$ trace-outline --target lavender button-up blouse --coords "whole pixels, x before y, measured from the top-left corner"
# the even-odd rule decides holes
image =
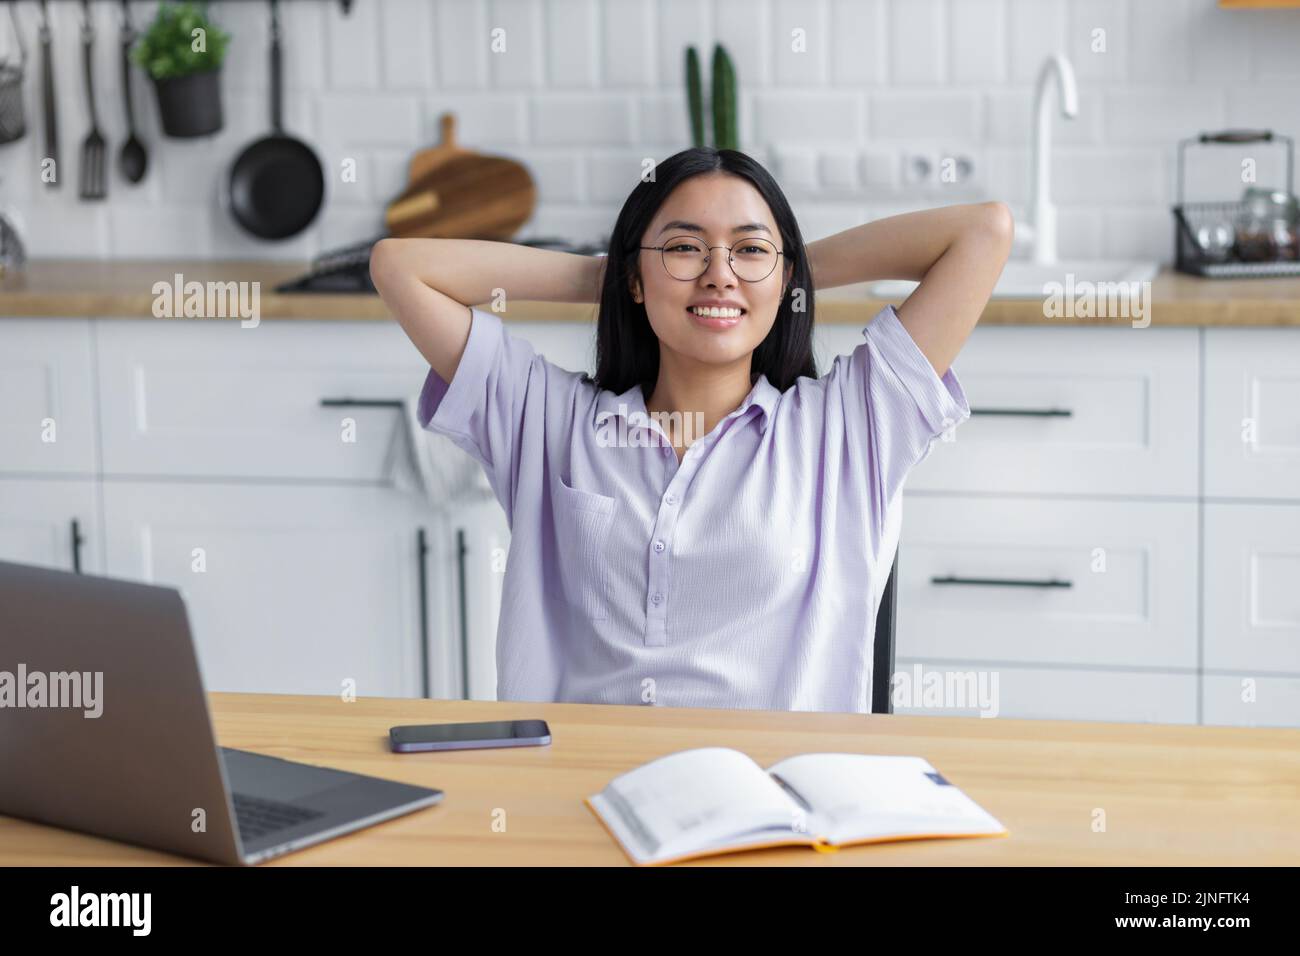
[[[969,403],[952,367],[941,379],[889,306],[864,328],[865,341],[818,379],[801,378],[781,393],[761,375],[743,403],[688,449],[680,463],[658,423],[649,419],[640,385],[615,395],[546,360],[491,312],[474,308],[466,349],[450,385],[430,369],[418,404],[420,425],[447,436],[480,463],[512,527],[497,641],[499,699],[730,708],[870,712],[875,617],[898,542],[903,481],[944,433],[970,417]]]

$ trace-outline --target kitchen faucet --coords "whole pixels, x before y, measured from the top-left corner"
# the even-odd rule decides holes
[[[1045,61],[1037,77],[1034,105],[1034,112],[1032,189],[1027,232],[1032,246],[1032,261],[1037,264],[1052,264],[1056,262],[1056,209],[1050,198],[1051,119],[1047,91],[1049,83],[1055,78],[1062,116],[1068,119],[1074,118],[1078,113],[1077,90],[1074,72],[1070,61],[1061,54],[1054,54]]]

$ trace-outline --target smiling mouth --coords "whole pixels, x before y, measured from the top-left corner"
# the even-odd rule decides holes
[[[712,310],[707,312],[697,312],[693,309],[688,307],[686,311],[695,322],[707,328],[720,329],[734,328],[748,313],[743,309],[722,309],[716,310],[716,315]]]
[[[750,314],[742,309],[740,315],[701,315],[697,312],[693,312],[688,309],[685,314],[691,317],[695,324],[700,325],[707,329],[730,329],[741,324],[741,319]]]

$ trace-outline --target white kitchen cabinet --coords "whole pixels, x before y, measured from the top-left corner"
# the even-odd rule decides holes
[[[373,482],[386,480],[402,448],[400,407],[324,407],[321,400],[416,401],[428,367],[397,323],[365,322],[266,321],[245,329],[236,320],[147,320],[114,320],[100,325],[99,346],[104,472],[110,475],[139,476],[233,477]]]
[[[97,494],[97,483],[90,480],[59,478],[31,480],[0,477],[0,560],[94,574],[102,572],[103,540]]]
[[[95,442],[94,376],[91,322],[85,319],[6,319],[0,320],[0,474],[92,475],[97,469]]]
[[[1300,329],[1253,329],[1214,328],[1205,330],[1205,494],[1211,498],[1222,497],[1300,499]]]
[[[1300,505],[1241,504],[1209,502],[1205,505],[1204,526],[1205,577],[1204,666],[1209,671],[1237,671],[1252,674],[1285,674],[1300,678]],[[1295,716],[1300,724],[1300,709]]]
[[[421,564],[416,538],[425,510],[414,500],[385,489],[170,482],[104,481],[104,510],[109,575],[178,587],[186,601],[208,690],[340,695],[350,679],[359,697],[421,695]],[[446,640],[432,638],[429,656],[433,696],[452,696],[456,685],[455,657]]]
[[[464,543],[466,654],[464,667],[467,673],[470,699],[495,700],[497,683],[496,658],[496,633],[500,615],[506,567],[510,544],[510,534],[503,510],[493,497],[459,506],[451,517],[453,539]],[[464,532],[460,538],[455,538],[455,531]]]
[[[981,663],[969,661],[922,661],[899,657],[894,671],[905,694],[896,700],[894,713],[925,716],[988,716],[1015,719],[1048,719],[1197,724],[1197,677],[1195,673],[1102,669],[1055,669]],[[924,696],[926,682],[934,689],[930,698]],[[939,693],[941,685],[950,689]]]
[[[1197,667],[1197,507],[1195,503],[1101,501],[1067,498],[940,496],[908,494],[903,502],[898,591],[897,656],[920,659],[956,659],[1050,665],[1136,666],[1172,669]]]
[[[1210,725],[1300,727],[1300,676],[1278,677],[1255,674],[1206,674],[1201,678],[1203,703],[1202,723]]]
[[[913,489],[1068,494],[1197,496],[1198,351],[1196,330],[1180,329],[989,327],[977,330],[956,363],[972,407],[971,419],[954,432],[954,441],[939,444],[932,459],[919,465],[909,483]]]
[[[509,334],[529,342],[539,354],[544,355],[548,361],[564,369],[591,374],[595,372],[595,324],[568,322],[528,322],[508,321],[503,314],[506,329]]]
[[[1198,330],[1177,328],[977,327],[953,365],[972,408],[971,418],[952,432],[953,441],[937,441],[931,455],[910,473],[908,489],[926,491],[1197,497],[1199,386]],[[862,341],[862,329],[843,326],[820,330],[828,356],[850,351]]]

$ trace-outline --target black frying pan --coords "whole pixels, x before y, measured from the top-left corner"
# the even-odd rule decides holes
[[[229,205],[232,216],[245,231],[263,239],[283,239],[299,233],[311,223],[321,208],[324,192],[324,172],[318,157],[307,144],[282,132],[281,116],[281,60],[278,0],[271,0],[271,103],[272,133],[247,145],[232,166],[229,179]]]

